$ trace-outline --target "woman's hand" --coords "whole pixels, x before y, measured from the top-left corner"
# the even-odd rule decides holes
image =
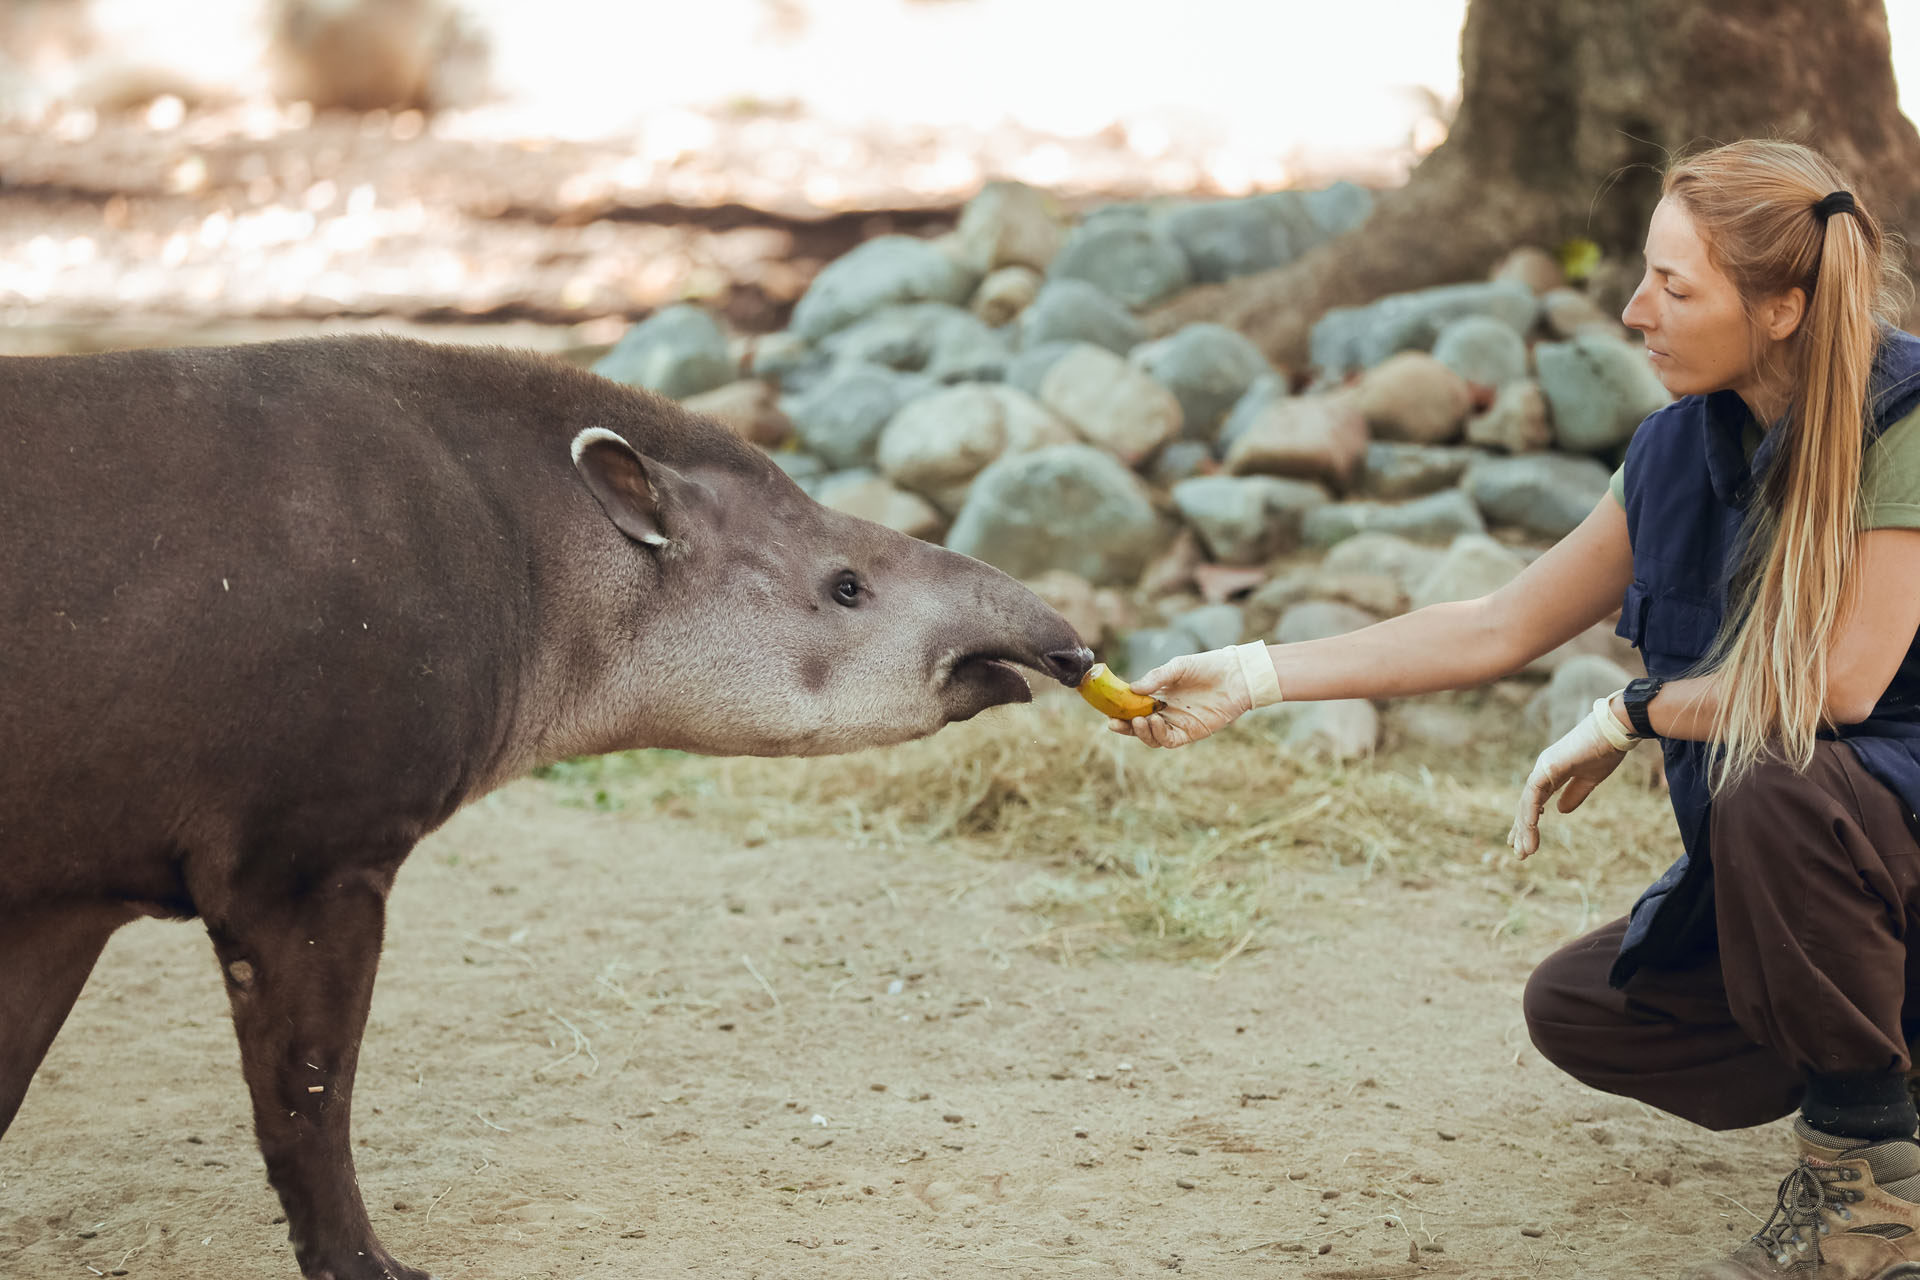
[[[1538,823],[1548,799],[1564,786],[1557,807],[1564,814],[1572,811],[1617,768],[1637,739],[1619,745],[1626,735],[1614,720],[1611,734],[1599,717],[1613,718],[1608,699],[1601,699],[1579,725],[1540,754],[1520,796],[1508,843],[1522,860],[1537,850],[1539,842]]]
[[[1134,692],[1158,697],[1167,705],[1159,712],[1132,720],[1109,719],[1110,730],[1132,736],[1153,747],[1180,747],[1209,736],[1252,708],[1253,699],[1248,680],[1232,647],[1179,657],[1150,671],[1130,684]]]

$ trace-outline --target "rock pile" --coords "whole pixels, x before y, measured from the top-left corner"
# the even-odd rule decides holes
[[[1065,613],[1118,670],[1137,673],[1179,654],[1260,637],[1286,642],[1337,635],[1423,604],[1472,597],[1501,586],[1593,509],[1638,422],[1669,399],[1629,332],[1565,278],[1554,256],[1519,246],[1485,280],[1422,290],[1326,313],[1311,332],[1312,370],[1278,370],[1239,332],[1202,322],[1149,342],[1135,313],[1189,286],[1280,266],[1366,220],[1373,197],[1354,185],[1205,202],[1109,206],[1072,221],[1041,190],[996,182],[970,201],[955,231],[935,241],[888,235],[869,240],[820,271],[783,333],[737,340],[696,306],[671,306],[632,328],[595,368],[610,377],[680,399],[760,444],[820,502],[974,555],[1024,579]],[[1539,675],[1561,672],[1528,712],[1537,728],[1555,730],[1590,685],[1624,682],[1633,654],[1603,625],[1534,665]],[[1381,728],[1369,702],[1280,709],[1290,739],[1347,756],[1373,749]]]

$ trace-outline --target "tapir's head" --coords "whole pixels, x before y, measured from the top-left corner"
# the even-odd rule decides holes
[[[665,746],[713,754],[822,755],[917,738],[1001,704],[1031,700],[1022,666],[1073,686],[1094,659],[1072,627],[1019,582],[984,563],[815,503],[764,455],[729,436],[710,451],[682,452],[670,463],[636,449],[614,431],[589,427],[571,442],[575,471],[607,524],[594,544],[611,581],[635,583],[610,682],[622,724],[610,746]]]

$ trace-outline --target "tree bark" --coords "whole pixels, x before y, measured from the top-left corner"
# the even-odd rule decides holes
[[[1462,103],[1446,141],[1418,165],[1405,186],[1386,194],[1363,226],[1274,271],[1188,291],[1146,317],[1155,335],[1204,318],[1240,328],[1282,365],[1304,365],[1309,326],[1328,309],[1430,285],[1482,278],[1504,252],[1526,242],[1551,247],[1576,235],[1594,240],[1609,258],[1637,259],[1668,155],[1752,135],[1785,138],[1815,146],[1851,175],[1863,204],[1912,243],[1920,237],[1920,136],[1898,107],[1883,0],[1471,0],[1462,35]]]

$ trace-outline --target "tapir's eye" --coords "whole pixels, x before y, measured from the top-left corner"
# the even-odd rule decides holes
[[[854,607],[858,605],[863,594],[863,588],[857,576],[850,571],[843,571],[832,581],[831,594],[835,602],[845,607]]]

